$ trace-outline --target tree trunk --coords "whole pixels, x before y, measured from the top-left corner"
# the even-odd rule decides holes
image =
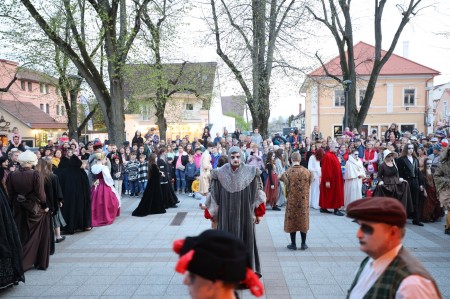
[[[166,140],[167,124],[166,118],[164,116],[164,109],[161,114],[161,112],[157,112],[156,115],[157,119],[157,123],[159,130],[160,136],[160,140]]]
[[[106,113],[107,117],[105,119],[109,139],[110,143],[118,144],[122,144],[126,140],[125,133],[124,101],[123,83],[121,79],[115,78],[110,81],[111,95],[111,99],[107,102],[106,109]]]
[[[70,91],[70,109],[67,113],[68,119],[68,127],[69,131],[68,135],[70,140],[75,139],[78,143],[78,133],[77,135],[78,129],[78,116],[77,118],[78,110],[77,101],[79,88],[77,86],[77,88]]]

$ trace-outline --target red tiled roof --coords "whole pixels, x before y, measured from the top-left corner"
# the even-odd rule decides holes
[[[393,53],[381,70],[380,75],[439,75],[440,72],[407,59]],[[366,43],[360,41],[353,47],[354,51],[356,70],[358,76],[370,75],[373,65],[373,61],[375,54],[375,47]],[[330,74],[337,76],[342,76],[340,65],[340,58],[338,56],[325,64],[325,66]],[[309,76],[325,76],[324,68],[320,67],[309,74]],[[382,58],[386,53],[386,51],[382,50]]]
[[[38,108],[31,103],[23,102],[17,100],[13,101],[5,100],[0,100],[0,107],[5,110],[12,115],[22,122],[28,125],[33,129],[67,129],[67,124],[58,122],[49,115]]]

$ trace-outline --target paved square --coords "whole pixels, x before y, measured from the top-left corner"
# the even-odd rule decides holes
[[[89,232],[80,233],[70,236],[62,243],[56,244],[56,252],[50,259],[50,265],[47,271],[29,270],[26,274],[26,283],[4,291],[0,296],[7,298],[40,298],[155,298],[162,299],[189,298],[187,287],[182,284],[183,276],[173,272],[178,257],[172,252],[172,241],[189,235],[195,235],[210,227],[210,223],[203,218],[203,212],[198,207],[198,200],[184,196],[180,196],[181,203],[177,209],[169,209],[166,214],[132,218],[131,214],[140,199],[124,197],[120,216],[113,225],[93,229]],[[262,298],[273,299],[296,298],[344,298],[360,262],[365,255],[359,251],[355,235],[357,227],[350,219],[329,214],[322,214],[315,210],[311,210],[310,227],[307,240],[309,249],[305,251],[291,251],[285,248],[289,241],[289,235],[283,231],[284,213],[268,210],[261,224],[257,225],[257,238],[261,261],[266,295]],[[420,259],[436,280],[444,297],[450,299],[450,235],[443,235],[443,222],[418,227],[408,224],[404,245]],[[179,211],[188,213],[180,225],[170,225]],[[253,298],[249,292],[241,292],[241,298]]]

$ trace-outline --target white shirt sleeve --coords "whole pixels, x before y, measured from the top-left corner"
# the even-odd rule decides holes
[[[403,280],[398,289],[395,298],[398,299],[431,299],[440,298],[434,286],[433,282],[421,276],[417,275],[410,275]]]

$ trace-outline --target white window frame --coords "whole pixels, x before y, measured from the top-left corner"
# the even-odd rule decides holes
[[[345,91],[340,89],[336,89],[335,91],[334,89],[333,102],[333,107],[345,107]],[[341,101],[342,105],[336,105],[337,98],[337,94],[336,93],[338,92],[342,92],[342,97]]]
[[[417,100],[417,88],[413,87],[405,87],[407,88],[403,88],[402,105],[404,107],[415,107],[417,103],[416,98]],[[414,95],[413,102],[414,103],[410,104],[405,103],[406,90],[414,90]]]
[[[360,89],[358,90],[359,94],[359,98],[358,105],[360,106],[362,105],[362,101],[364,98],[365,94],[367,91],[366,87],[365,89]]]
[[[141,108],[142,114],[141,112],[142,118],[143,121],[147,121],[150,120],[150,109],[149,105],[145,104],[144,105],[143,104]]]

